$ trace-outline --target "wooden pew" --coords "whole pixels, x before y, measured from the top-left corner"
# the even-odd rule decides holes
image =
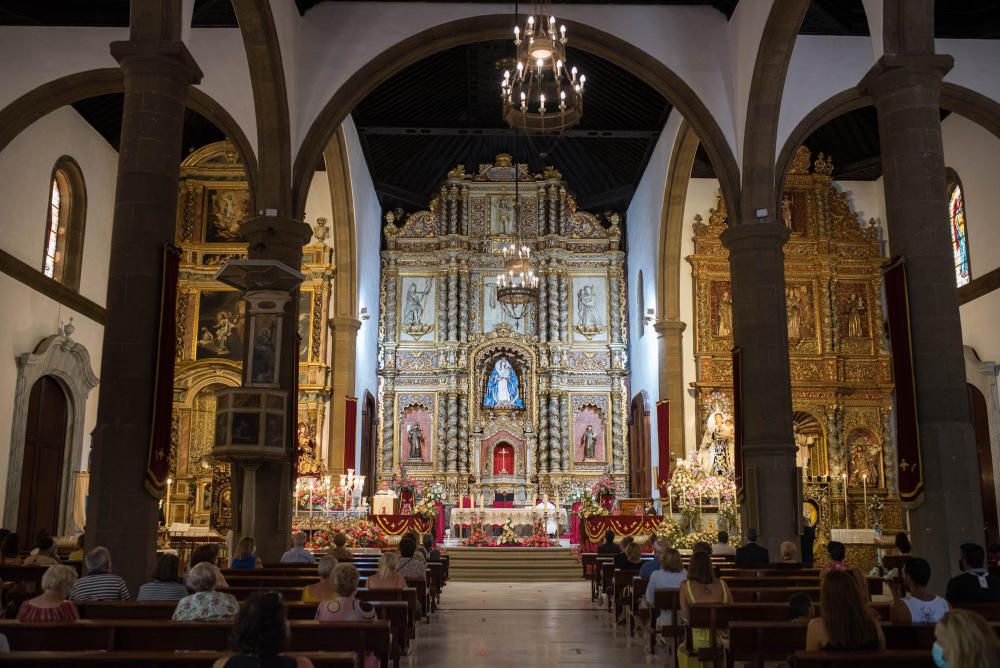
[[[934,668],[935,664],[930,652],[925,650],[894,650],[883,652],[797,652],[793,655],[791,665],[795,668],[867,668],[871,666],[894,668]]]
[[[1000,622],[1000,603],[982,603],[956,602],[949,604],[955,608],[959,608],[969,610],[981,615],[989,622]]]
[[[443,566],[438,562],[427,562],[427,576],[428,594],[432,613],[436,612],[439,604],[441,591],[444,585],[443,576]]]
[[[81,666],[119,666],[126,667],[141,666],[145,668],[210,668],[219,659],[231,656],[231,652],[153,652],[149,651],[129,652],[118,652],[41,651],[37,652],[13,652],[3,655],[2,663],[6,665],[45,668],[77,668]],[[354,668],[359,660],[355,652],[298,652],[287,654],[290,656],[309,658],[317,668]]]
[[[654,593],[653,607],[650,612],[651,616],[650,631],[650,654],[654,654],[657,640],[657,633],[673,644],[675,655],[680,639],[685,635],[684,626],[681,622],[680,616],[679,589],[657,589]],[[671,613],[671,623],[660,627],[657,632],[656,623],[661,611],[667,611]]]
[[[261,591],[274,591],[282,595],[283,599],[287,602],[294,601],[301,601],[303,588],[288,588],[270,587],[262,589],[261,587],[231,587],[229,588],[220,588],[219,591],[230,593],[240,601],[246,601],[254,594]]]
[[[419,604],[419,615],[418,619],[424,619],[429,625],[430,621],[430,608],[428,600],[428,587],[425,578],[406,578],[407,587],[412,588],[416,590],[417,597]]]
[[[641,605],[649,582],[648,578],[643,578],[638,575],[634,575],[630,587],[630,595],[628,599],[628,625],[629,635],[633,637],[636,626],[641,623],[646,624],[649,619],[649,609]]]
[[[631,569],[627,570],[615,569],[612,578],[612,587],[614,602],[613,610],[614,616],[614,623],[618,623],[621,619],[622,613],[625,607],[627,599],[630,601],[632,580],[637,574],[638,570]]]

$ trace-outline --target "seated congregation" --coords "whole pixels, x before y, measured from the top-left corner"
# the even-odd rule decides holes
[[[767,549],[756,543],[756,532],[750,529],[744,546],[733,550],[727,532],[719,532],[717,544],[698,542],[687,556],[654,535],[644,545],[652,551],[644,556],[637,540],[629,536],[618,539],[610,531],[597,552],[581,554],[583,577],[590,582],[592,602],[605,608],[616,629],[621,626],[630,638],[643,635],[649,656],[665,654],[668,667],[762,665],[772,661],[805,668],[832,666],[948,666],[952,668],[1000,666],[1000,570],[996,546],[990,546],[989,557],[981,545],[967,543],[959,547],[962,573],[948,580],[945,597],[935,595],[929,587],[932,575],[928,561],[910,552],[906,534],[898,534],[895,549],[887,551],[879,566],[867,573],[849,561],[844,543],[829,541],[820,567],[799,558],[798,548],[790,542],[782,544],[779,559],[772,559]]]
[[[447,576],[448,556],[441,553],[430,536],[402,535],[397,549],[375,554],[354,554],[339,536],[334,554],[316,554],[306,549],[306,535],[293,533],[291,548],[277,564],[264,564],[255,555],[254,538],[244,537],[227,560],[218,543],[203,544],[190,551],[184,562],[174,551],[161,551],[150,579],[133,592],[115,571],[111,553],[104,547],[94,547],[79,561],[51,552],[52,565],[39,565],[32,554],[6,559],[0,567],[6,615],[0,622],[0,662],[34,666],[80,665],[209,666],[235,668],[246,666],[362,666],[366,668],[395,665],[411,652],[419,621],[430,622]]]

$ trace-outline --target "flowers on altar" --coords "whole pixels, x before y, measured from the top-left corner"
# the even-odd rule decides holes
[[[547,536],[544,520],[538,518],[534,523],[533,535],[529,538],[525,539],[521,544],[525,547],[548,547],[553,544]]]
[[[715,499],[719,501],[721,506],[722,502],[734,500],[736,495],[735,483],[731,480],[723,476],[711,475],[705,475],[694,483],[691,492],[695,499]]]
[[[343,532],[347,535],[348,541],[348,545],[352,547],[381,547],[385,545],[386,541],[386,535],[380,528],[373,523],[367,520],[360,520]]]
[[[677,501],[677,507],[681,510],[689,506],[697,504],[699,498],[695,492],[696,485],[705,475],[697,459],[692,456],[686,459],[678,459],[670,481],[670,488],[674,497]]]
[[[706,542],[712,545],[715,541],[717,536],[711,532],[703,531],[685,531],[679,522],[669,519],[664,519],[659,525],[655,532],[657,538],[662,540],[675,549],[691,549],[698,542]]]
[[[569,493],[567,499],[570,504],[584,501],[584,499],[590,497],[590,492],[583,483],[575,482],[570,485]]]
[[[496,545],[494,539],[487,535],[481,523],[477,523],[472,528],[469,536],[462,541],[462,546],[485,547],[491,547]]]
[[[591,490],[592,496],[598,499],[605,496],[617,496],[617,490],[614,481],[611,477],[610,473],[607,469],[599,480],[595,482]]]
[[[424,497],[413,507],[412,514],[421,516],[430,519],[436,518],[438,512],[434,501],[427,497]]]
[[[447,490],[445,485],[440,482],[435,482],[428,486],[425,491],[424,498],[434,502],[444,502],[447,497]]]
[[[308,549],[316,551],[325,551],[333,548],[333,537],[338,533],[344,533],[348,539],[347,546],[352,547],[383,547],[386,543],[386,534],[375,524],[364,518],[346,518],[348,519],[326,520],[321,522],[321,528],[312,531],[307,545]]]
[[[515,533],[512,522],[509,518],[503,526],[501,535],[496,540],[496,546],[518,546],[521,542]]]
[[[582,504],[578,511],[575,511],[578,516],[584,519],[593,516],[606,516],[610,515],[610,511],[595,501],[593,497],[588,494],[582,497]]]
[[[413,495],[414,499],[420,498],[424,492],[422,482],[408,476],[405,466],[401,464],[399,468],[400,471],[398,477],[394,474],[390,482],[390,487],[400,495],[407,492]]]

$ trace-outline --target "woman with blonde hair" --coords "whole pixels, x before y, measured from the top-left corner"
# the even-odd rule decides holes
[[[42,577],[41,584],[43,593],[22,603],[17,612],[17,619],[22,622],[67,622],[79,620],[79,615],[77,609],[72,601],[66,600],[67,596],[78,578],[75,570],[69,566],[55,565],[48,568]]]
[[[339,562],[333,557],[328,555],[321,558],[318,562],[318,569],[319,581],[304,588],[301,601],[311,603],[318,603],[324,600],[328,600],[336,598],[336,594],[332,582],[332,573]]]
[[[680,597],[680,607],[684,617],[689,619],[691,606],[700,603],[713,603],[732,604],[732,596],[725,582],[717,577],[711,561],[710,554],[700,551],[692,554],[689,564],[686,581],[682,583]],[[678,653],[678,663],[682,668],[700,667],[704,664],[696,658],[698,650],[709,647],[711,640],[710,628],[691,628],[692,646]]]
[[[781,563],[797,563],[800,561],[798,555],[798,550],[795,544],[790,541],[785,541],[780,544],[779,550]]]
[[[385,552],[381,555],[376,573],[368,578],[367,583],[368,589],[402,589],[406,587],[406,580],[404,576],[396,572],[399,558],[397,552],[393,551],[389,552]]]
[[[868,651],[885,649],[885,639],[880,626],[868,605],[854,576],[846,571],[834,570],[827,573],[821,582],[820,617],[810,621],[807,628],[806,651]]]
[[[988,666],[1000,666],[1000,641],[990,626],[982,616],[969,610],[953,609],[940,620],[935,627],[935,641],[932,652],[936,665],[952,668],[976,668]]]
[[[255,555],[256,547],[254,539],[249,536],[243,536],[234,551],[231,567],[235,569],[247,569],[262,568],[264,563]]]

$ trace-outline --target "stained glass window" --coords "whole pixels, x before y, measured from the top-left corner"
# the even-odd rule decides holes
[[[53,177],[51,182],[50,197],[44,253],[43,273],[46,277],[59,279],[56,275],[59,263],[58,253],[61,228],[61,215],[62,195],[57,177]]]
[[[957,184],[951,188],[949,200],[949,220],[955,270],[956,282],[957,286],[961,287],[969,283],[971,278],[970,269],[964,198],[961,186]]]

